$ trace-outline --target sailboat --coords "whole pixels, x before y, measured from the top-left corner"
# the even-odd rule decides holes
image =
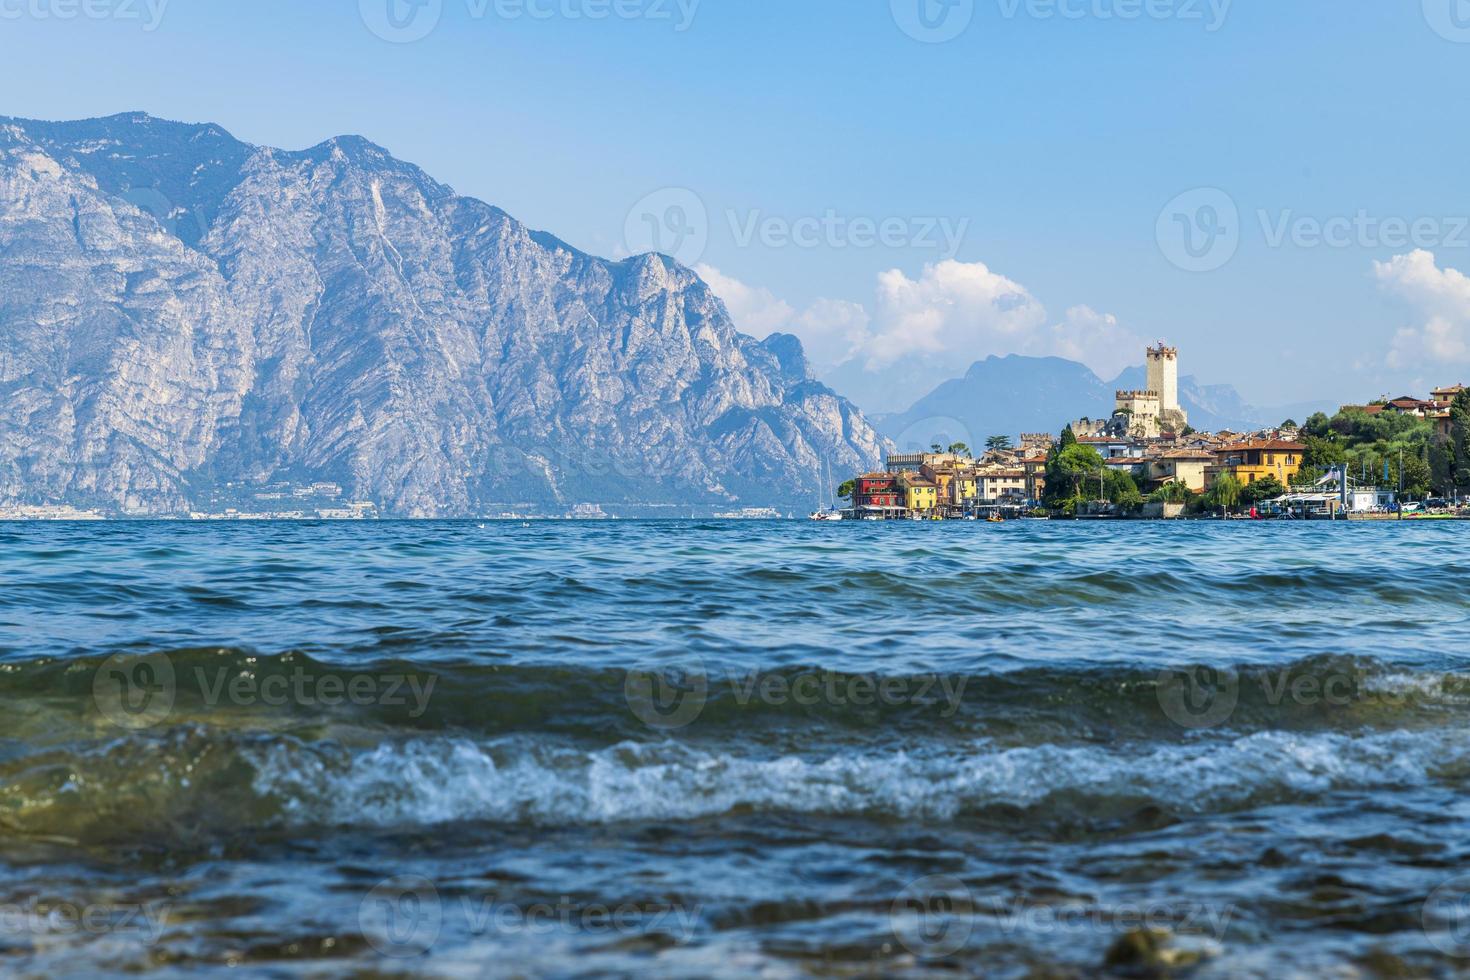
[[[809,520],[820,521],[840,521],[844,519],[842,513],[837,508],[834,503],[825,507],[822,506],[822,499],[826,494],[831,483],[830,466],[830,460],[824,458],[823,462],[824,466],[821,482],[818,492],[818,509],[809,515]]]

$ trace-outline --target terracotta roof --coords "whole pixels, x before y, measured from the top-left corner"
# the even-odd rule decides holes
[[[1218,449],[1215,454],[1246,451],[1263,451],[1304,452],[1307,447],[1302,444],[1280,440],[1258,440],[1224,446]]]

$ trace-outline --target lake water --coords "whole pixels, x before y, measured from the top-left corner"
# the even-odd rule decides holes
[[[1200,977],[1434,974],[1470,969],[1470,643],[1465,524],[1059,523],[904,525],[692,522],[0,525],[0,970],[53,974],[153,970],[168,973],[714,976],[1147,975],[1169,962]]]

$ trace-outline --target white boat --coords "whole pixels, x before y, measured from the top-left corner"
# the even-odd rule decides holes
[[[828,461],[824,460],[823,486],[819,490],[819,509],[809,514],[809,519],[815,521],[840,521],[845,519],[842,513],[834,504],[824,507],[820,507],[820,497],[826,493],[831,482],[829,465]],[[835,497],[835,490],[832,495]]]

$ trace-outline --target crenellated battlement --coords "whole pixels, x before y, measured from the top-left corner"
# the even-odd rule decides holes
[[[1157,400],[1161,398],[1160,392],[1151,390],[1118,390],[1116,393],[1116,399],[1120,401],[1149,400]]]

